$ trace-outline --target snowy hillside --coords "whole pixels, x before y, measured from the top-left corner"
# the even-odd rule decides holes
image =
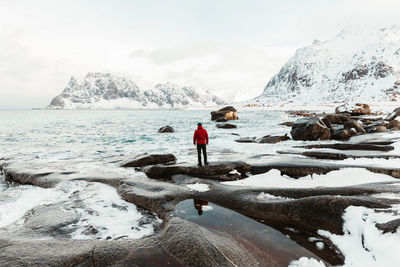
[[[48,108],[72,109],[77,108],[104,108],[108,109],[121,108],[171,108],[196,107],[217,106],[226,104],[224,100],[208,92],[201,92],[191,87],[181,87],[170,83],[158,84],[154,89],[148,90],[142,90],[133,82],[122,77],[118,77],[108,73],[89,73],[82,79],[71,78],[67,86],[60,95],[53,98]]]
[[[358,101],[364,102],[373,101],[379,102],[400,101],[400,76],[399,72],[400,62],[400,26],[392,26],[387,28],[373,29],[345,28],[334,38],[325,42],[315,41],[309,46],[297,50],[295,54],[269,82],[266,86],[263,93],[253,101],[265,104],[277,104],[288,103],[307,104]]]

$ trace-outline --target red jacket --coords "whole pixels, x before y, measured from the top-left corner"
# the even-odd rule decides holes
[[[193,138],[193,143],[196,144],[208,144],[209,140],[207,131],[201,126],[198,126],[197,130],[195,130]]]

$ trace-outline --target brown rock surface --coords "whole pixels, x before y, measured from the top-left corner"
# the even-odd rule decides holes
[[[330,139],[330,132],[328,128],[320,119],[312,117],[308,117],[310,118],[305,118],[295,121],[292,127],[291,133],[293,140],[307,140],[311,141],[316,140],[326,140]]]
[[[357,103],[355,104],[344,104],[339,106],[335,108],[335,112],[336,114],[345,113],[356,116],[359,115],[367,115],[371,113],[370,108],[368,104]]]
[[[230,129],[237,128],[237,126],[233,124],[229,124],[228,123],[224,124],[217,124],[216,127],[219,128],[226,129]]]
[[[400,121],[393,119],[395,120],[392,120],[388,123],[387,128],[390,129],[396,128],[400,128]]]
[[[237,111],[234,107],[230,106],[226,106],[228,107],[221,108],[220,110],[211,112],[211,120],[217,121],[226,120],[237,120],[238,118]]]
[[[284,141],[289,140],[291,140],[290,139],[286,133],[285,135],[281,136],[275,136],[267,135],[257,140],[258,143],[268,143],[273,144]]]
[[[161,127],[158,131],[158,133],[172,133],[176,131],[170,126],[168,124],[167,126]]]

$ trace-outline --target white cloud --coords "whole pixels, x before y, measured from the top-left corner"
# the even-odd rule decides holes
[[[248,96],[260,94],[266,84],[298,47],[310,44],[314,38],[322,40],[333,37],[345,26],[354,24],[385,25],[398,21],[397,11],[400,5],[397,0],[313,0],[295,1],[291,0],[273,1],[205,0],[200,2],[175,0],[166,2],[161,0],[137,1],[114,0],[60,1],[43,0],[29,1],[25,0],[13,1],[0,0],[0,108],[42,107],[48,104],[52,97],[61,92],[71,75],[83,76],[88,72],[110,72],[133,78],[141,88],[148,88],[159,82],[168,81],[210,89],[220,95],[233,96],[235,90],[240,90]]]

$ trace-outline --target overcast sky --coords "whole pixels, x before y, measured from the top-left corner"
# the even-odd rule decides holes
[[[61,93],[71,76],[83,77],[87,72],[109,72],[133,79],[142,89],[151,88],[157,83],[166,81],[208,89],[221,96],[230,97],[238,90],[246,97],[259,95],[269,80],[294,53],[297,48],[311,44],[314,39],[325,40],[332,38],[343,28],[353,25],[380,25],[399,24],[400,0],[205,0],[42,0],[0,0],[0,109],[42,107],[46,106],[55,95]]]

